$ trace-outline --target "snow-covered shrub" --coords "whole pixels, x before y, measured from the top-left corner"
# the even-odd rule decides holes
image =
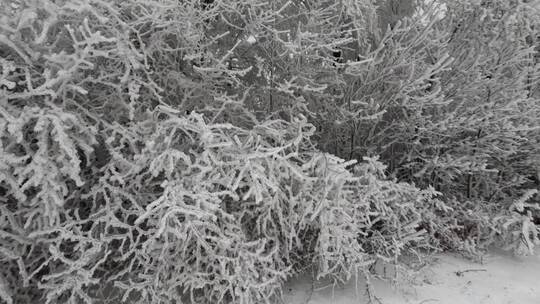
[[[406,121],[415,125],[415,132],[408,137],[413,143],[408,148],[405,174],[419,185],[431,185],[459,204],[450,204],[459,214],[452,214],[451,218],[468,219],[459,224],[461,237],[479,247],[484,248],[491,243],[502,239],[511,246],[518,247],[524,244],[531,251],[539,227],[532,222],[538,213],[534,208],[530,208],[530,214],[521,210],[521,215],[510,207],[531,189],[539,188],[538,182],[534,182],[539,171],[540,142],[539,97],[534,91],[539,87],[540,63],[535,57],[535,46],[530,39],[538,35],[540,13],[528,4],[515,1],[472,2],[448,1],[446,16],[437,27],[451,29],[444,41],[444,49],[451,60],[446,69],[434,77],[440,91],[441,105],[430,106],[431,101],[421,104],[421,110],[415,113],[415,117]]]
[[[421,191],[409,185],[385,180],[382,165],[373,159],[350,170],[352,163],[314,150],[309,139],[314,129],[302,116],[290,123],[280,120],[267,121],[247,130],[228,124],[207,124],[200,114],[184,117],[157,110],[152,117],[131,126],[131,132],[138,137],[131,148],[112,136],[103,143],[108,148],[110,159],[94,178],[87,176],[89,190],[76,190],[78,175],[63,177],[53,169],[54,159],[42,159],[31,153],[27,158],[45,162],[50,173],[60,177],[49,176],[50,182],[75,180],[71,189],[66,186],[59,202],[42,199],[34,206],[24,207],[29,198],[15,196],[17,192],[25,193],[23,177],[7,187],[8,195],[12,195],[10,208],[3,208],[3,229],[10,232],[12,239],[4,254],[12,266],[1,270],[16,302],[43,294],[47,303],[90,303],[103,297],[110,301],[128,300],[143,303],[170,303],[181,297],[189,297],[193,301],[249,303],[268,300],[280,295],[280,283],[289,276],[304,269],[306,256],[317,265],[319,276],[349,277],[356,271],[366,271],[372,260],[371,253],[394,260],[405,247],[425,243],[419,225],[422,219],[418,210],[436,194]],[[71,140],[65,135],[60,145],[57,138],[64,133],[50,131],[48,141],[57,140],[57,146],[47,147],[46,151],[59,153],[60,147],[69,151]],[[4,179],[17,178],[17,162],[12,162]],[[53,189],[38,188],[32,191],[37,198]],[[55,202],[54,217],[46,213]]]
[[[520,5],[497,3],[507,15],[492,15],[500,10],[477,3],[448,5],[446,18],[430,18],[430,10],[419,19],[386,22],[376,14],[396,1],[309,1],[45,0],[0,1],[0,300],[10,303],[175,303],[182,302],[237,303],[267,302],[280,296],[282,281],[312,266],[318,276],[342,281],[358,273],[366,275],[376,259],[398,264],[402,252],[446,248],[474,251],[498,238],[503,244],[530,249],[537,240],[537,209],[532,182],[526,182],[538,166],[538,72],[532,26],[519,20],[535,20]],[[485,9],[487,14],[479,32],[449,31],[459,24],[475,22],[474,16]],[[514,28],[496,36],[491,29]],[[376,28],[389,22],[391,29]]]
[[[83,303],[108,302],[173,303],[184,297],[193,301],[250,303],[278,297],[282,280],[312,264],[318,265],[320,276],[350,277],[354,269],[364,271],[371,262],[370,252],[395,257],[403,247],[412,243],[420,220],[411,204],[425,200],[416,188],[385,181],[378,169],[351,172],[351,164],[318,151],[310,140],[314,128],[302,116],[292,115],[284,119],[268,119],[258,111],[267,107],[246,94],[222,91],[240,87],[243,72],[230,67],[232,59],[247,48],[236,39],[220,39],[240,32],[220,32],[219,22],[241,22],[245,12],[264,14],[254,22],[254,31],[273,23],[265,2],[230,5],[220,2],[204,9],[195,1],[180,3],[176,1],[88,1],[24,1],[11,3],[2,9],[2,71],[0,100],[2,164],[1,178],[2,286],[0,296],[7,302]],[[325,60],[317,51],[333,49],[337,32],[321,39],[307,32],[299,36],[299,52],[317,47],[306,55],[312,62]],[[322,23],[315,16],[329,11],[321,5],[315,7],[306,26],[311,31],[320,31]],[[352,219],[346,226],[331,221],[336,211]],[[304,92],[320,88],[299,82]],[[185,116],[194,109],[206,114]],[[262,75],[275,67],[260,67]],[[390,231],[399,231],[404,236],[389,236]],[[255,105],[250,110],[245,107],[252,99]],[[220,20],[212,32],[212,20]],[[269,58],[277,57],[277,50],[273,50]],[[264,47],[277,48],[272,41]],[[331,44],[324,46],[317,45],[324,40]],[[327,234],[331,231],[339,232],[337,237]],[[284,92],[287,88],[270,83]]]
[[[149,238],[142,245],[146,254],[138,256],[117,287],[142,293],[146,297],[142,301],[170,300],[187,291],[194,300],[198,297],[216,302],[232,301],[242,303],[267,300],[280,294],[280,283],[289,276],[298,272],[311,263],[315,263],[318,275],[348,278],[356,272],[366,272],[373,260],[370,256],[386,257],[394,261],[407,246],[420,247],[428,243],[419,227],[422,220],[420,212],[436,193],[421,191],[409,185],[385,180],[382,165],[374,159],[351,170],[346,167],[354,164],[314,150],[309,140],[314,129],[301,117],[289,123],[277,119],[265,122],[248,131],[229,124],[206,125],[201,116],[193,115],[187,118],[170,117],[159,121],[153,126],[147,123],[142,127],[149,135],[146,146],[134,165],[139,171],[134,175],[143,177],[137,184],[163,187],[161,195],[153,201],[139,207],[144,208],[133,224],[145,226]],[[138,273],[136,265],[144,265],[144,276]],[[136,290],[141,285],[151,289]]]
[[[361,57],[366,58],[362,64],[349,64],[342,74],[341,95],[333,96],[337,110],[327,112],[318,124],[321,148],[347,159],[357,159],[367,155],[380,155],[392,177],[424,187],[432,186],[443,194],[453,211],[442,215],[448,219],[434,226],[457,228],[454,234],[450,228],[446,232],[454,235],[450,247],[457,249],[478,247],[464,244],[464,240],[471,243],[466,226],[479,225],[482,230],[497,229],[493,217],[504,214],[512,218],[509,208],[513,202],[530,189],[538,188],[540,125],[537,87],[540,87],[540,65],[537,54],[538,18],[539,12],[528,4],[515,1],[494,1],[490,2],[470,1],[438,1],[431,4],[420,13],[395,24],[371,49],[365,50]],[[480,220],[477,213],[470,217],[461,217],[472,210],[481,210],[491,220]],[[445,5],[445,15],[432,5]],[[464,222],[452,224],[453,220],[466,218]]]

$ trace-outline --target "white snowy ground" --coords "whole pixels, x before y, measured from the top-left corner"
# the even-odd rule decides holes
[[[454,255],[445,254],[436,256],[430,266],[426,266],[412,277],[408,284],[397,289],[382,281],[373,281],[375,294],[383,304],[540,304],[540,254],[520,258],[500,252],[493,252],[484,258],[483,264],[472,262]],[[324,285],[320,283],[312,284],[309,278],[300,278],[290,282],[286,290],[285,299],[285,304],[355,304],[368,303],[363,289],[364,283],[360,280],[357,292],[353,281],[343,287],[317,289]]]

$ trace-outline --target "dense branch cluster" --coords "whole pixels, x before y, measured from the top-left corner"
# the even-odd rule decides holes
[[[280,298],[282,282],[309,269],[318,277],[343,282],[357,275],[369,276],[374,264],[381,262],[403,267],[402,256],[450,249],[477,256],[493,243],[526,254],[540,243],[540,51],[540,7],[533,1],[417,1],[237,0],[16,0],[0,2],[0,303],[269,303]]]

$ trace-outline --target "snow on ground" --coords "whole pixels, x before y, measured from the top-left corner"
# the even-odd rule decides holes
[[[540,304],[540,254],[527,257],[516,257],[500,252],[493,252],[484,258],[483,264],[477,263],[449,254],[439,255],[435,257],[432,264],[424,268],[414,275],[408,286],[393,289],[388,282],[373,281],[375,293],[382,304]],[[366,283],[359,281],[357,293],[354,281],[342,287],[320,289],[321,283],[312,284],[308,278],[301,278],[290,282],[285,292],[285,304],[355,304],[368,303],[363,287]]]

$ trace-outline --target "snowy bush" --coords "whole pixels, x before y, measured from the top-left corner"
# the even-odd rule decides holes
[[[396,7],[396,1],[291,1],[17,0],[0,2],[0,300],[9,303],[192,303],[267,303],[281,296],[281,282],[310,268],[318,277],[344,281],[355,275],[367,275],[376,261],[400,265],[400,255],[441,249],[464,250],[476,254],[494,241],[520,252],[531,251],[538,242],[539,119],[538,15],[524,3],[496,1],[491,4],[461,1],[447,2],[445,17],[426,7],[415,16],[411,1]]]
[[[419,246],[426,242],[419,227],[422,207],[437,193],[421,191],[409,185],[385,180],[382,165],[371,158],[351,171],[346,168],[354,164],[314,150],[309,140],[314,128],[301,117],[290,123],[279,120],[266,121],[247,131],[229,124],[206,124],[202,115],[195,114],[185,117],[156,111],[154,116],[131,126],[139,144],[131,149],[112,137],[103,143],[109,147],[110,159],[100,170],[97,176],[87,176],[87,189],[76,188],[81,172],[64,172],[50,154],[35,166],[31,163],[22,167],[49,174],[47,181],[65,180],[65,186],[59,190],[39,187],[26,190],[25,176],[17,175],[19,162],[12,162],[5,180],[15,180],[7,189],[11,202],[3,211],[4,225],[12,244],[4,250],[9,267],[2,272],[8,286],[16,291],[11,294],[18,302],[43,293],[49,303],[91,301],[104,297],[111,301],[138,299],[139,303],[168,302],[186,295],[193,301],[234,302],[248,303],[267,300],[279,295],[281,281],[303,269],[309,256],[320,276],[349,277],[356,271],[365,271],[372,261],[369,254],[374,253],[382,257],[395,258],[408,246]],[[63,133],[50,131],[45,141],[57,141],[45,150],[51,152],[72,151],[70,138]],[[33,160],[42,158],[27,151],[24,155]],[[24,193],[32,193],[33,203]],[[9,125],[4,130],[15,129]]]
[[[377,44],[361,53],[364,64],[350,64],[342,73],[341,95],[330,95],[337,108],[315,123],[319,126],[320,148],[347,159],[357,159],[367,155],[380,155],[382,161],[388,164],[388,173],[399,180],[425,187],[432,186],[443,194],[444,199],[453,211],[441,216],[444,223],[436,224],[450,228],[453,241],[443,240],[450,248],[473,251],[495,241],[491,236],[498,228],[503,217],[516,224],[515,217],[526,216],[529,220],[538,222],[538,211],[534,208],[526,208],[531,212],[520,214],[511,210],[511,205],[527,192],[538,188],[540,133],[539,107],[540,65],[538,59],[539,11],[529,4],[516,1],[440,1],[431,3],[418,14],[394,23]],[[512,234],[526,227],[515,224]],[[475,230],[482,231],[481,243],[477,238]],[[462,216],[472,212],[472,216]]]

